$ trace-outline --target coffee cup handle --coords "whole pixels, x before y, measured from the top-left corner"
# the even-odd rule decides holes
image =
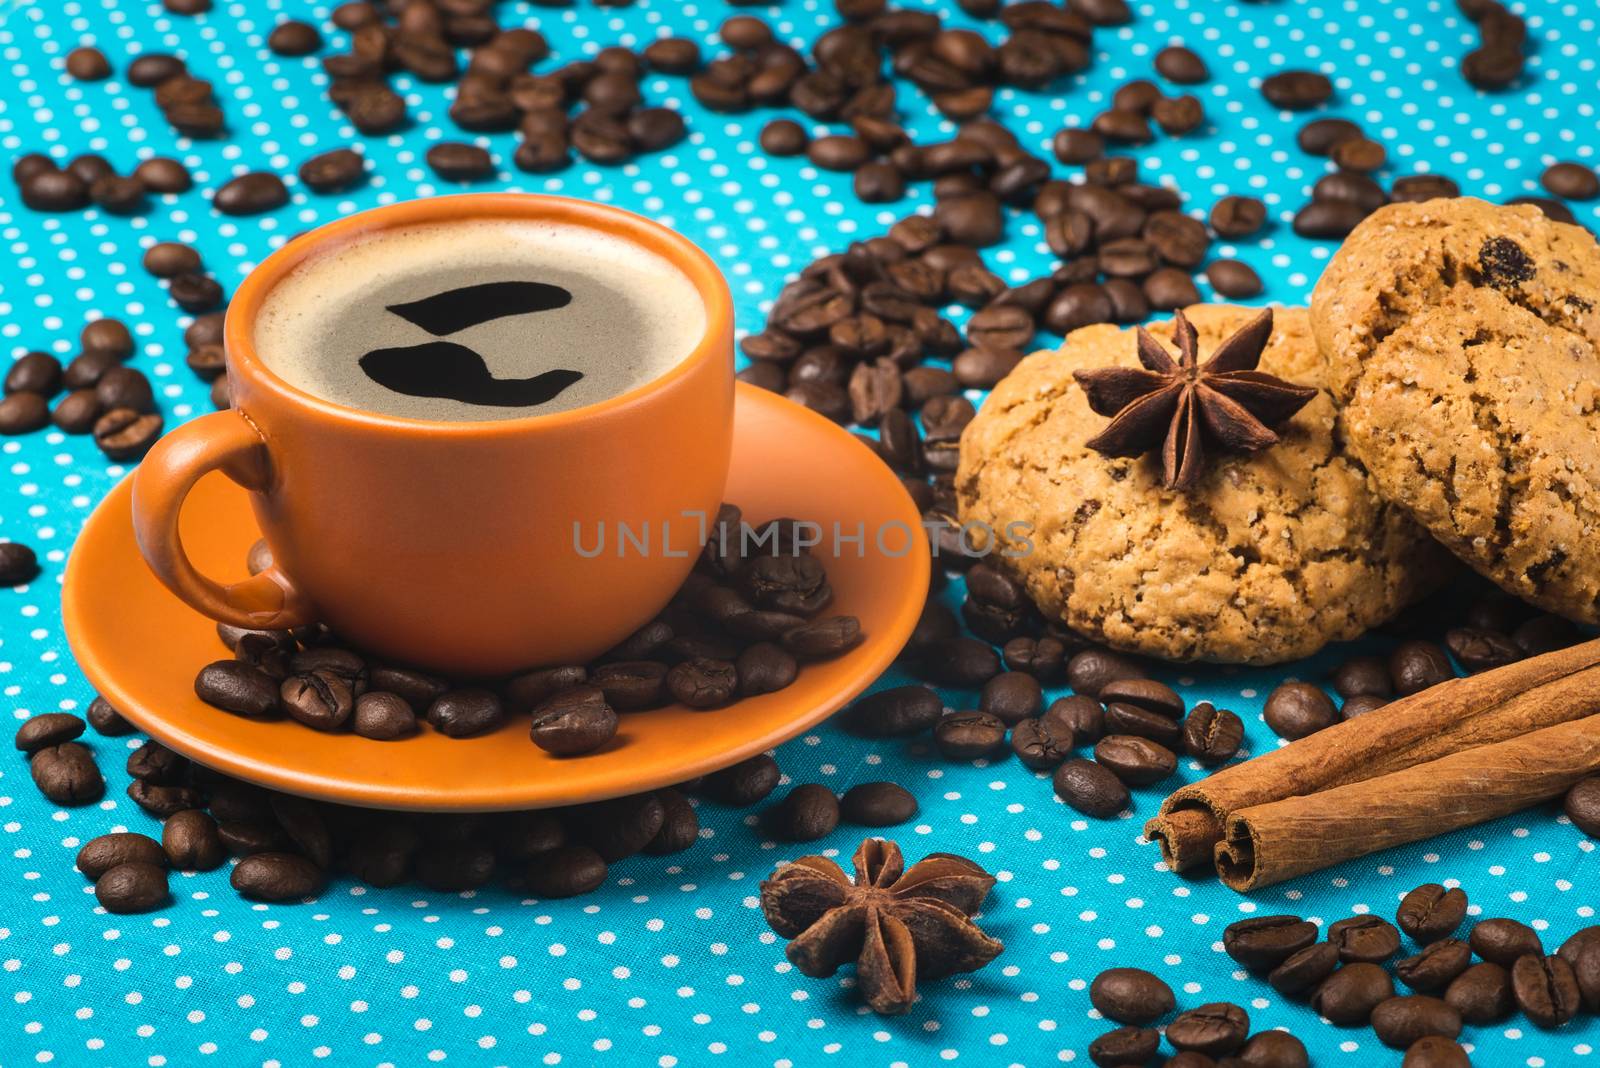
[[[221,584],[199,573],[187,556],[180,537],[179,517],[183,502],[196,482],[207,473],[218,469],[246,490],[265,491],[270,481],[270,461],[266,444],[256,428],[235,410],[226,410],[205,415],[178,427],[161,438],[144,458],[133,477],[132,510],[136,540],[147,565],[164,585],[193,609],[219,622],[246,628],[284,629],[314,622],[315,612],[309,601],[276,565],[237,583]]]

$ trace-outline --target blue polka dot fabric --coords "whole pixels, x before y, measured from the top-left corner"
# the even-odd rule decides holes
[[[599,893],[571,901],[536,901],[502,885],[460,896],[334,882],[310,905],[252,905],[229,890],[227,870],[174,876],[169,907],[133,917],[103,913],[72,860],[82,842],[112,830],[159,831],[127,797],[123,758],[140,739],[90,738],[109,783],[100,804],[61,810],[40,797],[18,754],[0,760],[0,1063],[7,1065],[606,1065],[871,1065],[1088,1063],[1088,1042],[1110,1026],[1089,1006],[1087,983],[1109,965],[1140,965],[1168,980],[1184,1008],[1225,999],[1246,1007],[1254,1029],[1289,1028],[1322,1066],[1399,1062],[1367,1029],[1338,1029],[1244,973],[1221,951],[1222,928],[1243,917],[1293,911],[1326,923],[1357,913],[1391,916],[1402,893],[1427,880],[1465,888],[1475,915],[1508,915],[1532,924],[1550,949],[1594,919],[1600,863],[1594,844],[1549,808],[1341,866],[1242,898],[1212,880],[1174,877],[1139,831],[1163,793],[1145,788],[1126,819],[1082,819],[1014,759],[949,765],[925,741],[867,741],[827,725],[777,750],[788,783],[899,780],[917,793],[920,815],[891,832],[912,861],[933,850],[970,855],[999,879],[979,921],[1007,949],[983,972],[926,985],[909,1016],[878,1019],[856,1001],[849,970],[822,982],[796,973],[758,910],[758,882],[780,862],[816,851],[847,861],[863,833],[848,826],[805,848],[770,840],[755,813],[700,804],[701,840],[684,854],[621,861]],[[774,110],[722,116],[699,107],[681,76],[646,76],[645,100],[683,109],[693,131],[687,142],[620,167],[578,164],[546,177],[511,169],[513,135],[466,136],[448,120],[449,90],[395,76],[415,121],[396,135],[361,138],[328,101],[318,57],[283,59],[265,49],[265,34],[287,16],[318,24],[333,51],[349,40],[315,0],[222,0],[201,17],[171,16],[156,0],[57,0],[6,5],[0,29],[0,145],[7,155],[103,153],[123,173],[149,155],[176,155],[196,174],[194,191],[157,197],[138,217],[30,212],[0,178],[0,331],[7,359],[36,348],[69,358],[86,321],[112,315],[129,323],[169,425],[210,409],[206,388],[183,366],[185,317],[138,264],[144,248],[163,239],[193,243],[228,290],[292,233],[370,206],[468,188],[439,180],[421,161],[438,139],[470,139],[493,150],[500,172],[472,188],[545,191],[615,203],[661,220],[701,244],[729,275],[742,334],[759,330],[780,286],[806,263],[930,204],[926,183],[895,205],[860,204],[846,176],[758,152],[755,138]],[[1275,69],[1317,68],[1335,80],[1335,98],[1318,113],[1354,118],[1391,148],[1384,178],[1437,171],[1489,200],[1539,193],[1538,174],[1558,158],[1597,164],[1597,11],[1590,0],[1525,0],[1530,55],[1524,80],[1504,94],[1479,94],[1457,72],[1478,33],[1449,0],[1137,0],[1133,24],[1096,33],[1092,68],[1041,91],[999,90],[993,112],[1040,156],[1062,125],[1086,125],[1127,78],[1151,76],[1154,53],[1174,41],[1200,52],[1214,76],[1196,91],[1210,118],[1202,130],[1131,150],[1146,178],[1181,185],[1197,218],[1229,192],[1263,198],[1272,224],[1259,239],[1212,246],[1257,268],[1270,301],[1303,303],[1333,246],[1295,237],[1288,222],[1326,166],[1294,144],[1303,117],[1273,109],[1257,87]],[[15,721],[57,709],[81,713],[92,697],[61,632],[58,585],[76,531],[126,467],[106,461],[90,440],[47,430],[0,442],[0,535],[38,548],[43,575],[0,596],[0,707]],[[616,10],[581,3],[565,9],[501,3],[502,22],[538,26],[555,50],[541,70],[617,45],[683,34],[717,55],[716,28],[734,10],[715,0],[655,0]],[[195,75],[211,80],[234,136],[222,141],[182,140],[123,71],[139,52],[181,51]],[[1600,1022],[1591,1016],[1546,1033],[1521,1018],[1464,1032],[1478,1065],[1599,1065]],[[1164,675],[1190,700],[1237,709],[1257,750],[1277,743],[1259,717],[1265,695],[1284,677],[1323,678],[1352,646],[1284,670],[1185,669]],[[212,212],[208,195],[234,174],[258,168],[287,176],[292,202],[265,215],[233,219]],[[1016,213],[986,261],[1010,283],[1037,277],[1054,266],[1036,217]],[[308,156],[359,141],[372,169],[359,189],[319,196],[292,177]],[[829,2],[792,0],[754,10],[800,48],[838,20]],[[118,72],[105,82],[77,83],[63,73],[66,52],[88,42],[103,49]],[[918,90],[902,88],[901,111],[919,142],[954,132]],[[938,4],[948,23],[997,37],[997,27]],[[1584,223],[1600,224],[1594,204],[1572,204]],[[950,707],[972,707],[975,694],[948,691]],[[1186,760],[1168,788],[1202,774]]]

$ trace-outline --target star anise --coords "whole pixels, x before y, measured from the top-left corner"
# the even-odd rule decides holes
[[[761,907],[769,924],[779,935],[792,940],[786,949],[787,958],[805,975],[822,979],[853,958],[857,964],[857,985],[868,1005],[879,1014],[903,1014],[913,1005],[917,979],[935,979],[980,968],[1001,952],[1002,944],[984,934],[971,919],[996,879],[970,860],[950,854],[932,853],[906,871],[899,847],[893,842],[868,838],[855,853],[853,882],[832,860],[819,856],[806,856],[781,868],[760,886]]]
[[[1108,456],[1135,457],[1161,446],[1165,487],[1184,490],[1194,487],[1204,471],[1206,446],[1237,452],[1256,452],[1278,443],[1277,429],[1317,395],[1317,389],[1295,385],[1255,369],[1272,330],[1272,309],[1267,308],[1220,344],[1204,364],[1198,363],[1196,329],[1180,310],[1175,316],[1174,341],[1180,352],[1177,360],[1142,327],[1136,332],[1140,368],[1118,366],[1076,371],[1073,375],[1085,391],[1090,407],[1098,414],[1112,417],[1112,422],[1086,444]]]

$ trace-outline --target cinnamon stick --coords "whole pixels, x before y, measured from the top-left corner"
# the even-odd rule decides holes
[[[1311,794],[1245,808],[1231,814],[1226,821],[1226,839],[1216,848],[1217,871],[1226,885],[1243,893],[1360,856],[1491,820],[1557,797],[1581,779],[1600,770],[1600,716],[1591,716],[1463,751],[1401,770]]]
[[[1173,792],[1145,828],[1146,836],[1159,842],[1168,866],[1177,871],[1213,861],[1230,814],[1249,807],[1322,791],[1382,775],[1600,712],[1600,639],[1472,676],[1451,680],[1232,767]]]

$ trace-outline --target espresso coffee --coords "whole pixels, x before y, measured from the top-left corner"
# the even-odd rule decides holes
[[[661,376],[690,353],[706,331],[705,309],[693,282],[666,258],[618,236],[585,227],[537,220],[505,219],[437,223],[379,231],[312,255],[269,291],[254,329],[254,349],[267,368],[301,390],[341,405],[393,416],[444,421],[481,421],[525,417],[579,408],[622,394]]]

